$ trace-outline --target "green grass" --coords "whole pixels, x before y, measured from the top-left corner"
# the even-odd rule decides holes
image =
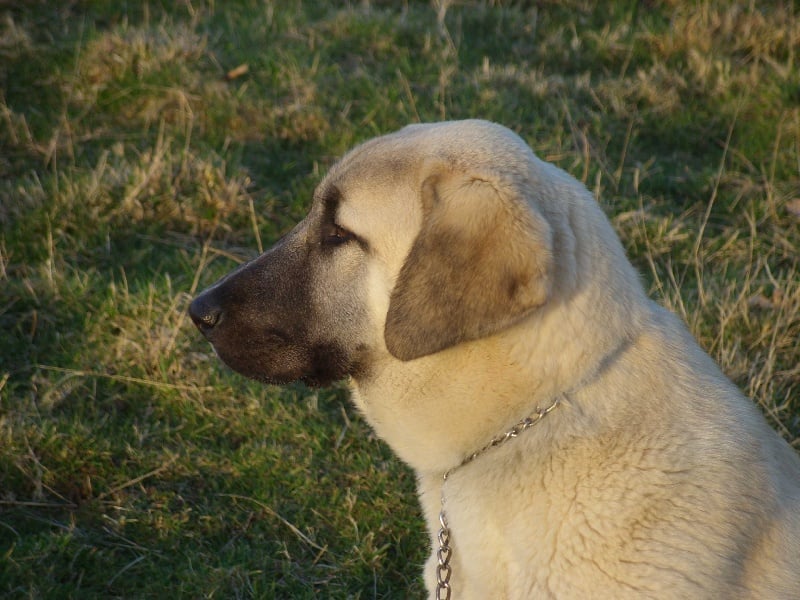
[[[398,598],[423,596],[419,572],[428,550],[410,473],[352,410],[342,389],[264,388],[224,369],[184,315],[191,295],[286,232],[306,211],[314,185],[339,155],[361,140],[415,121],[480,117],[498,121],[519,132],[540,155],[570,171],[598,195],[653,295],[682,315],[703,345],[796,448],[800,443],[800,18],[790,2],[735,6],[728,2],[476,2],[264,2],[260,0],[47,3],[0,3],[0,596],[11,598],[291,597]],[[246,64],[247,73],[227,79],[227,72]]]

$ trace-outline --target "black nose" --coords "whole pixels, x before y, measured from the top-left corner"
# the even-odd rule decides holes
[[[207,334],[220,322],[222,315],[222,309],[213,299],[208,293],[203,293],[192,301],[189,307],[189,314],[192,320],[201,332]]]

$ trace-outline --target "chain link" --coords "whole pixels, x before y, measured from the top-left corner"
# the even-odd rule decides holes
[[[452,553],[452,549],[449,544],[450,536],[450,532],[444,511],[442,508],[439,516],[440,526],[438,536],[439,548],[437,552],[437,556],[438,562],[436,570],[437,581],[436,596],[436,600],[450,600],[451,596],[451,588],[449,582],[451,577],[452,571],[450,564],[450,560]]]
[[[550,405],[544,409],[537,407],[533,414],[520,421],[503,434],[494,438],[486,445],[468,456],[458,465],[446,471],[443,475],[441,503],[442,507],[439,516],[440,527],[437,538],[438,542],[436,574],[437,584],[435,596],[436,600],[450,600],[452,591],[450,584],[452,569],[450,562],[453,552],[450,543],[450,531],[445,512],[444,484],[453,472],[471,462],[488,450],[501,445],[511,439],[515,438],[536,424],[559,405],[561,397],[556,397]]]

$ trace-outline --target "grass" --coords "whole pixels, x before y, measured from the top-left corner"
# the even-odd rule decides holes
[[[682,315],[703,345],[796,448],[800,445],[800,28],[793,2],[737,5],[717,0],[638,2],[440,2],[278,3],[252,0],[124,3],[89,0],[59,4],[36,1],[0,4],[0,404],[0,594],[8,598],[292,597],[372,598],[421,597],[420,567],[428,550],[410,473],[352,410],[342,389],[264,388],[224,369],[184,315],[194,292],[273,242],[304,214],[315,184],[338,156],[360,140],[414,122],[482,116],[517,130],[540,155],[570,171],[598,195],[653,295]]]

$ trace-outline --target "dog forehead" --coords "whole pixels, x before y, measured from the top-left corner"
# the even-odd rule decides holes
[[[398,131],[371,139],[353,148],[334,164],[320,186],[321,190],[332,187],[356,193],[365,188],[369,190],[391,189],[404,185],[419,186],[427,175],[426,166],[433,161],[463,170],[488,167],[526,161],[530,148],[512,131],[500,125],[480,120],[466,120],[409,125]]]
[[[416,233],[421,225],[422,211],[419,186],[412,184],[413,177],[403,176],[400,171],[408,172],[405,168],[398,169],[396,165],[387,165],[387,170],[377,170],[338,182],[337,188],[340,192],[340,200],[336,215],[339,224],[368,240],[372,246],[378,245],[392,247],[404,245],[403,240],[410,240]]]
[[[371,139],[357,146],[348,152],[332,167],[327,179],[333,180],[374,178],[380,181],[390,181],[415,175],[411,171],[419,171],[420,165],[434,159],[465,169],[485,167],[498,164],[524,162],[529,158],[530,148],[518,135],[504,126],[486,121],[473,119],[408,125],[398,131]]]
[[[315,208],[311,211],[321,215],[323,206],[334,204],[333,217],[338,225],[352,232],[367,243],[374,257],[378,257],[391,268],[398,269],[421,225],[422,219],[422,205],[420,199],[420,186],[416,181],[420,163],[408,154],[372,151],[355,159],[347,158],[336,165],[319,185],[315,194]]]
[[[367,226],[371,231],[395,220],[412,226],[416,220],[414,215],[420,211],[419,194],[421,171],[427,154],[424,148],[406,143],[396,134],[373,139],[353,149],[334,165],[318,187],[316,194],[317,198],[326,198],[334,189],[337,200],[336,216],[342,226],[349,226],[356,230]]]
[[[337,199],[336,214],[339,224],[363,235],[369,231],[379,235],[388,230],[411,233],[418,231],[422,218],[421,193],[424,180],[436,170],[444,168],[462,172],[492,172],[499,176],[511,179],[528,171],[533,154],[524,141],[512,131],[500,125],[480,120],[468,120],[409,125],[396,132],[371,139],[350,150],[334,165],[318,187],[316,195],[318,199],[328,197],[333,190]]]

